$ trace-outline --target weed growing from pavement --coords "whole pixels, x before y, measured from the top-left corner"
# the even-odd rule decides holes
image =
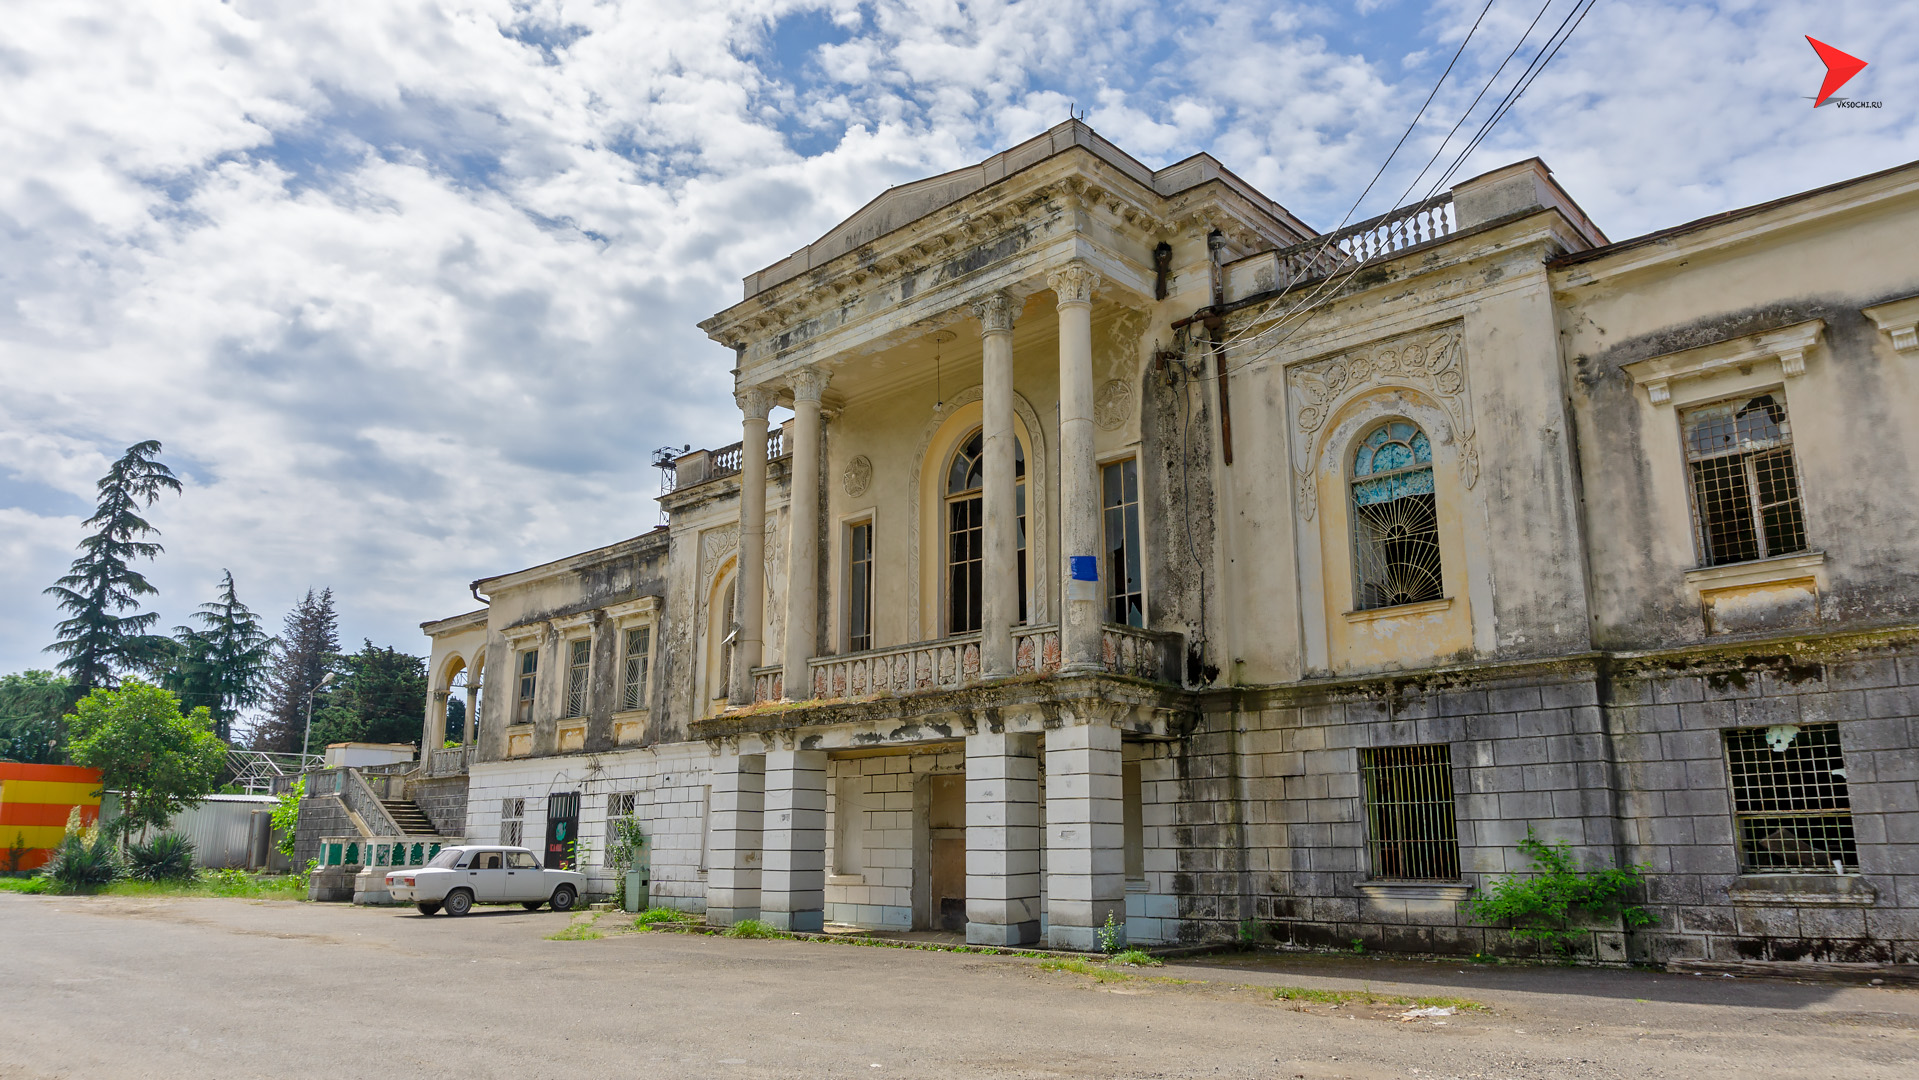
[[[1270,988],[1273,998],[1280,1000],[1335,1005],[1353,1003],[1452,1008],[1462,1011],[1483,1011],[1487,1007],[1481,1003],[1467,999],[1442,996],[1410,996],[1373,993],[1370,989],[1356,991],[1283,986]]]
[[[638,914],[634,921],[634,927],[639,930],[648,930],[657,926],[664,927],[675,927],[698,924],[703,921],[701,916],[668,908],[654,907]]]
[[[576,916],[565,928],[552,934],[546,935],[545,940],[564,941],[595,940],[605,937],[602,933],[594,929],[594,925],[603,912],[588,912],[581,916]]]
[[[1153,967],[1162,966],[1162,961],[1153,957],[1143,950],[1135,947],[1118,952],[1111,956],[1109,962],[1113,964],[1132,966],[1148,966]]]

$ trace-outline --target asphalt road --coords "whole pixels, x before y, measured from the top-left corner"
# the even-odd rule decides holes
[[[42,898],[0,894],[0,1078],[283,1077],[663,1078],[862,1077],[1419,1077],[1844,1077],[1919,1077],[1919,992],[1627,972],[1473,966],[1334,957],[1171,964],[1151,974],[1195,982],[1098,982],[1015,958],[670,934],[612,934],[602,940],[545,940],[568,916],[486,908],[464,919],[419,917],[410,910],[210,899]],[[1489,1011],[1402,1021],[1403,1008],[1277,1002],[1264,987],[1279,985],[1466,997],[1488,1004]]]

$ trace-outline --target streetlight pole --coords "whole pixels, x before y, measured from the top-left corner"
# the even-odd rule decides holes
[[[312,715],[314,695],[322,688],[334,681],[334,674],[330,672],[325,674],[317,684],[310,689],[306,697],[306,710],[305,733],[303,739],[302,760],[302,768],[304,768],[304,758],[310,754],[310,746]]]

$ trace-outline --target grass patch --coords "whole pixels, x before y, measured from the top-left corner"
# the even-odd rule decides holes
[[[1272,997],[1279,1000],[1335,1005],[1354,1003],[1425,1007],[1448,1007],[1463,1011],[1482,1011],[1487,1007],[1481,1003],[1467,999],[1442,996],[1411,996],[1374,993],[1369,990],[1335,990],[1282,986],[1271,988]]]
[[[1162,961],[1153,957],[1142,949],[1130,948],[1114,954],[1107,960],[1110,964],[1141,967],[1155,967],[1162,966]]]
[[[646,930],[656,926],[679,926],[699,924],[704,921],[702,916],[663,907],[654,907],[638,914],[633,924],[636,929]]]
[[[1089,977],[1100,983],[1109,983],[1131,981],[1139,977],[1128,973],[1114,970],[1101,963],[1078,959],[1055,959],[1041,960],[1038,966],[1040,970],[1055,972],[1068,972]]]
[[[259,875],[231,869],[227,870],[201,870],[185,880],[155,881],[123,879],[97,889],[87,890],[87,894],[98,895],[159,898],[178,897],[210,897],[264,899],[305,900],[308,885],[303,875]],[[52,880],[41,877],[26,878],[0,878],[0,891],[42,895],[62,894]]]
[[[771,939],[786,936],[768,924],[758,919],[744,919],[729,926],[724,932],[724,937],[744,939]]]

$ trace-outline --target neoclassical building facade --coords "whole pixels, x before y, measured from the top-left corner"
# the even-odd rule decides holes
[[[1107,926],[1143,943],[1239,938],[1436,952],[1522,949],[1467,905],[1494,877],[1527,870],[1525,835],[1567,841],[1584,866],[1644,866],[1652,927],[1593,926],[1583,949],[1599,959],[1912,958],[1919,945],[1919,485],[1918,403],[1919,165],[1624,241],[1609,241],[1535,159],[1507,166],[1375,220],[1322,235],[1205,154],[1153,171],[1074,121],[969,168],[890,189],[813,244],[745,278],[744,299],[701,325],[731,356],[740,441],[667,460],[666,526],[597,550],[473,583],[484,610],[432,623],[435,732],[448,695],[467,698],[470,840],[530,840],[561,812],[579,828],[581,865],[607,886],[606,821],[633,815],[651,839],[655,898],[722,922],[944,930],[976,942],[1092,949]]]

